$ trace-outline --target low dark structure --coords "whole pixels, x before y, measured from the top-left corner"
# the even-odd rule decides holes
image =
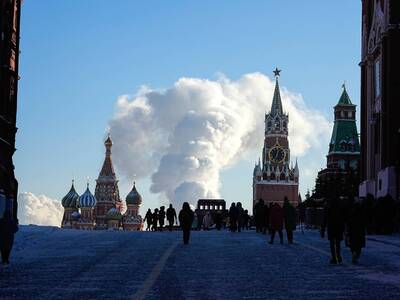
[[[221,213],[224,219],[226,217],[227,213],[226,207],[226,203],[224,199],[199,199],[197,203],[197,207],[195,211],[198,221],[198,227],[201,227],[202,222],[203,218],[208,211],[211,215],[214,220],[217,213]]]

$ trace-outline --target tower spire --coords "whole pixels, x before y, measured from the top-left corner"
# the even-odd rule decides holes
[[[273,99],[271,109],[271,114],[274,115],[283,115],[283,111],[282,106],[280,91],[278,78],[279,78],[281,70],[280,71],[277,67],[273,72],[274,73],[276,82],[275,83],[275,87]]]

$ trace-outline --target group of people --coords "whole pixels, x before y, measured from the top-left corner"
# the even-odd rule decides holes
[[[164,206],[159,207],[161,208],[157,208],[152,212],[150,208],[146,213],[144,220],[147,226],[145,231],[163,231],[165,223],[165,217],[168,222],[168,228],[171,232],[173,230],[174,224],[178,224],[178,219],[183,232],[183,240],[184,244],[189,244],[190,232],[194,219],[194,213],[190,206],[188,202],[184,202],[181,210],[177,217],[176,210],[171,203],[166,211]]]
[[[295,231],[297,223],[297,213],[296,209],[289,201],[285,196],[282,207],[277,203],[271,203],[268,205],[264,203],[263,199],[260,199],[255,206],[254,211],[255,222],[256,228],[256,232],[266,234],[267,232],[270,234],[270,238],[269,243],[273,245],[276,233],[277,231],[280,239],[280,243],[283,244],[283,229],[285,229],[287,236],[288,243],[291,244],[293,243],[293,231]]]
[[[237,202],[236,205],[233,201],[230,208],[228,213],[229,217],[229,227],[230,231],[235,232],[240,232],[245,229],[249,229],[250,223],[250,217],[247,209],[243,209],[241,202]]]
[[[151,211],[151,209],[148,209],[145,216],[144,221],[147,224],[146,231],[163,231],[163,230],[165,223],[165,218],[167,219],[168,223],[168,228],[171,232],[172,230],[174,225],[178,220],[175,208],[170,204],[168,209],[166,210],[165,211],[165,206],[161,206],[158,210],[158,208],[154,209],[154,212]]]
[[[365,237],[366,231],[364,210],[360,201],[357,201],[353,198],[345,200],[343,197],[333,197],[328,199],[324,210],[324,218],[320,233],[323,239],[325,235],[326,230],[329,242],[330,242],[331,258],[330,264],[338,264],[342,263],[341,247],[341,243],[345,237],[346,246],[350,248],[352,255],[352,260],[353,264],[357,264],[361,254],[361,250],[365,247]]]

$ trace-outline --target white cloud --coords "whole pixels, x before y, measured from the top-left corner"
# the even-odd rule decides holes
[[[55,200],[48,197],[44,195],[37,196],[32,193],[27,192],[19,193],[18,204],[18,216],[20,224],[30,224],[43,225],[60,226],[63,214],[63,208],[60,201]]]
[[[128,178],[152,176],[151,192],[165,195],[178,206],[183,201],[195,202],[199,197],[219,197],[220,179],[220,171],[235,164],[240,159],[253,157],[255,153],[261,153],[264,134],[264,115],[271,105],[275,81],[260,73],[244,74],[235,82],[221,75],[217,80],[193,78],[181,78],[171,87],[164,90],[152,90],[147,87],[142,87],[135,96],[121,96],[117,102],[115,116],[109,123],[111,136],[114,140],[114,160],[120,171]],[[292,157],[306,155],[312,147],[319,147],[319,141],[330,134],[330,124],[321,113],[307,107],[301,96],[281,88],[284,109],[289,115],[289,130]]]

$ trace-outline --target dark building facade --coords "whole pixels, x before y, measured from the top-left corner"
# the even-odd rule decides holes
[[[205,215],[208,211],[214,218],[215,214],[220,213],[224,215],[227,213],[226,206],[226,201],[223,199],[199,199],[197,203],[197,207],[195,211],[197,216],[201,221]]]
[[[361,68],[361,183],[359,189],[360,196],[371,194],[376,197],[382,197],[389,195],[395,198],[399,199],[399,168],[400,146],[400,39],[400,0],[362,0],[362,59],[360,64]]]
[[[0,0],[0,181],[0,197],[4,197],[11,200],[15,218],[17,214],[17,204],[18,184],[14,175],[14,167],[12,158],[15,151],[16,119],[17,108],[18,74],[19,49],[20,27],[21,0]]]

